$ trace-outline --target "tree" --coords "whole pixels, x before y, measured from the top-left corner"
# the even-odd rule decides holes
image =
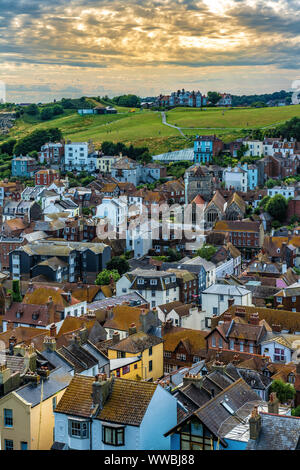
[[[60,105],[56,105],[51,109],[53,110],[53,114],[54,116],[63,114],[64,112],[64,110],[62,106]]]
[[[182,255],[174,250],[170,248],[169,248],[167,252],[168,260],[168,262],[179,261],[181,258],[182,260]]]
[[[286,218],[286,212],[288,204],[287,200],[280,194],[277,194],[271,198],[266,205],[265,210],[273,217],[277,220],[281,222]]]
[[[19,280],[13,280],[12,287],[12,297],[14,302],[22,302],[22,297],[20,289],[20,284]]]
[[[25,112],[30,115],[38,115],[39,113],[39,109],[37,105],[35,104],[31,104],[25,108]]]
[[[209,91],[207,94],[208,101],[209,101],[214,105],[216,105],[219,100],[221,99],[221,95],[217,92]]]
[[[267,203],[268,203],[271,198],[270,196],[264,196],[261,201],[260,201],[258,206],[264,211],[265,211]]]
[[[293,399],[296,393],[294,386],[292,384],[286,383],[279,379],[278,380],[274,380],[271,385],[270,390],[272,392],[276,392],[276,394],[281,404],[288,402],[288,401]]]
[[[204,245],[203,247],[197,250],[196,255],[196,256],[200,256],[200,257],[205,259],[208,261],[210,261],[212,257],[213,257],[217,250],[217,248],[212,245]]]
[[[61,140],[63,136],[61,131],[57,128],[52,128],[48,129],[39,129],[32,132],[32,133],[21,139],[14,145],[13,153],[17,155],[21,155],[21,154],[25,155],[34,150],[39,152],[42,145],[48,142],[57,142]]]
[[[105,269],[97,275],[95,283],[97,285],[109,285],[113,279],[114,282],[116,282],[120,279],[120,275],[117,270],[114,269],[112,270]]]
[[[120,275],[121,276],[127,272],[129,272],[128,271],[130,267],[128,262],[124,257],[120,257],[116,256],[118,257],[113,257],[107,264],[107,269],[110,270],[117,270]]]
[[[299,404],[296,408],[292,408],[291,413],[292,416],[300,417],[300,406]]]
[[[41,112],[41,119],[44,120],[48,120],[52,118],[53,116],[53,109],[50,107],[45,107],[47,108],[43,108]]]
[[[267,188],[270,189],[271,189],[279,183],[276,180],[272,179],[268,179],[268,181],[266,183]]]

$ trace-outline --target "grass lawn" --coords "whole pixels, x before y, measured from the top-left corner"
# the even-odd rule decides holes
[[[98,149],[103,141],[122,142],[126,144],[141,147],[147,146],[153,155],[185,148],[193,147],[193,137],[197,134],[215,134],[225,142],[229,142],[243,136],[243,129],[252,128],[257,128],[274,125],[287,120],[295,116],[300,117],[300,105],[294,106],[255,109],[249,108],[224,109],[209,108],[205,111],[188,108],[177,108],[167,112],[167,122],[182,127],[187,138],[182,137],[178,130],[162,124],[161,113],[148,110],[136,110],[132,113],[130,108],[121,108],[116,106],[119,114],[111,115],[92,115],[80,116],[75,110],[68,110],[62,115],[47,121],[41,121],[35,117],[26,115],[18,119],[8,135],[0,137],[1,142],[13,137],[17,139],[21,138],[37,129],[46,129],[52,127],[58,127],[62,131],[64,138],[74,141],[85,141],[92,139]],[[189,126],[192,129],[184,129]]]
[[[285,121],[294,117],[300,117],[300,105],[293,106],[266,108],[243,108],[225,109],[207,108],[206,112],[197,109],[179,108],[167,112],[167,122],[183,128],[187,127],[200,128],[209,128],[213,129],[226,128],[244,129],[249,128],[259,128],[274,125]]]

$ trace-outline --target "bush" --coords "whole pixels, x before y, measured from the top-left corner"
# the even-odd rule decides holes
[[[53,108],[47,107],[45,108],[41,111],[41,119],[45,121],[46,120],[48,120],[52,118],[53,116]]]
[[[279,379],[278,380],[274,380],[271,385],[270,390],[272,392],[276,392],[276,394],[279,400],[282,404],[287,402],[292,399],[293,399],[296,393],[295,389],[292,384],[286,383]]]
[[[112,279],[115,283],[116,282],[120,279],[120,276],[117,270],[109,270],[105,269],[100,273],[98,274],[95,283],[97,285],[109,285],[111,282]]]

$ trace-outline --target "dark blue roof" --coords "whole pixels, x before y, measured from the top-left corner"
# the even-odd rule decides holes
[[[262,420],[260,433],[257,440],[249,440],[247,445],[246,450],[294,450],[298,449],[298,443],[300,435],[300,418],[284,415],[262,414],[261,415]]]
[[[69,368],[61,367],[56,369],[49,375],[48,379],[41,381],[39,385],[34,385],[31,383],[25,385],[14,392],[27,402],[31,403],[31,407],[38,405],[41,401],[41,393],[42,381],[43,383],[43,400],[47,399],[54,395],[68,386],[72,378]]]

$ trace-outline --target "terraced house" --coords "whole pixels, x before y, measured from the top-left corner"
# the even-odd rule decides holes
[[[100,374],[96,379],[89,377],[75,376],[55,410],[55,437],[52,449],[59,450],[66,450],[70,449],[79,450],[147,450],[151,449],[166,450],[170,449],[170,438],[163,435],[168,429],[176,425],[177,419],[177,400],[161,386],[156,384],[122,379],[113,377],[109,378],[104,374]]]
[[[100,243],[84,243],[76,242],[54,241],[49,242],[45,241],[31,243],[14,250],[10,254],[10,269],[13,279],[27,279],[40,274],[49,275],[50,265],[54,263],[54,257],[62,262],[62,266],[68,267],[68,282],[76,282],[79,278],[85,282],[94,281],[98,273],[105,268],[111,256],[111,248],[107,245]],[[56,281],[61,282],[62,278],[58,278],[60,270],[56,270]],[[47,261],[47,264],[42,264]]]

